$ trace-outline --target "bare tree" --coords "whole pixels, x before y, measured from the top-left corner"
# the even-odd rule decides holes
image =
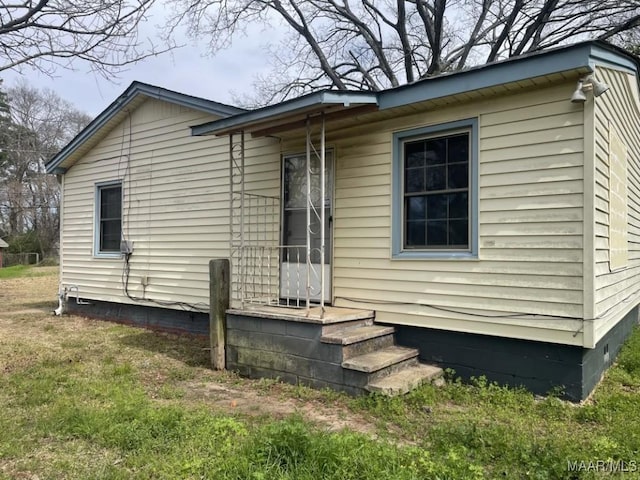
[[[0,1],[0,71],[29,66],[51,75],[57,66],[69,67],[74,60],[85,60],[96,70],[105,73],[116,71],[123,66],[159,52],[148,40],[142,41],[139,37],[138,26],[145,18],[154,0],[93,0],[79,1],[57,0],[25,0],[13,2]]]
[[[251,23],[285,26],[289,34],[281,45],[267,45],[275,74],[257,80],[258,95],[265,104],[323,88],[377,90],[396,86],[428,76],[536,51],[584,39],[601,39],[620,42],[629,37],[637,38],[640,31],[640,2],[635,0],[311,0],[179,0],[173,3],[174,9],[170,27],[187,22],[193,36],[209,39],[211,52],[225,47]]]
[[[51,252],[58,240],[60,196],[56,177],[45,174],[44,163],[88,124],[91,118],[49,90],[37,90],[22,82],[9,89],[6,100],[9,114],[0,128],[2,133],[2,161],[0,165],[0,220],[4,234],[14,237],[27,234],[36,242],[38,250],[45,255]]]

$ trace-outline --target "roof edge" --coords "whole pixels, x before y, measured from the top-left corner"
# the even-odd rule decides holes
[[[535,77],[581,69],[591,69],[589,61],[589,46],[584,44],[576,44],[571,46],[552,50],[545,50],[531,54],[511,58],[475,67],[469,69],[426,78],[410,84],[384,91],[380,93],[380,109],[382,110],[458,94],[466,92],[524,80]]]
[[[593,64],[632,71],[640,78],[640,58],[632,53],[618,46],[602,41],[594,41],[591,56]]]
[[[636,75],[640,75],[640,59],[624,49],[600,40],[590,40],[582,42],[530,53],[470,68],[466,70],[453,72],[419,80],[413,83],[380,92],[380,110],[397,107],[474,90],[551,74],[580,70],[594,71],[595,65],[604,63],[621,68],[635,70]],[[470,87],[469,77],[473,77],[473,88]]]
[[[143,93],[149,97],[178,104],[188,107],[209,112],[215,111],[222,115],[228,116],[235,115],[248,111],[245,109],[191,95],[136,81],[132,83],[128,90],[135,86],[139,93]]]
[[[104,110],[97,116],[49,161],[45,165],[45,173],[64,173],[67,169],[58,167],[72,154],[136,97],[142,95],[159,100],[165,101],[209,113],[226,117],[242,113],[246,110],[206,99],[185,94],[141,82],[135,81]]]
[[[213,121],[191,127],[192,136],[210,135],[236,128],[240,129],[249,124],[267,120],[277,115],[292,114],[311,107],[317,106],[341,104],[347,107],[353,104],[360,105],[366,104],[378,105],[377,93],[366,91],[330,90],[323,90],[257,109],[243,112],[234,116]]]

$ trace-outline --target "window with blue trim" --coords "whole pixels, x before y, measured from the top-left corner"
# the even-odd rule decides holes
[[[122,186],[119,182],[97,186],[96,205],[96,254],[120,254],[120,242],[122,234]]]
[[[393,251],[394,257],[440,257],[473,256],[477,254],[477,149],[475,145],[477,134],[477,120],[469,120],[422,128],[394,134],[394,188]]]

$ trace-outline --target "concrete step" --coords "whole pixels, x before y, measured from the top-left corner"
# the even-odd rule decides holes
[[[373,373],[396,364],[417,358],[418,354],[418,350],[416,349],[397,346],[390,346],[377,351],[354,357],[343,361],[342,367],[346,369],[367,373]]]
[[[323,343],[327,343],[345,345],[350,345],[354,343],[361,342],[381,336],[393,334],[395,331],[395,327],[390,327],[375,325],[366,325],[362,326],[351,326],[346,328],[342,328],[322,335],[321,340]]]
[[[372,326],[374,322],[374,316],[363,316],[364,317],[355,319],[351,318],[348,318],[341,321],[327,324],[323,324],[321,328],[321,332],[322,336],[329,335],[342,330],[349,328],[368,326]]]
[[[321,341],[327,347],[339,348],[339,356],[340,362],[358,356],[381,350],[394,345],[395,341],[394,337],[395,327],[390,327],[370,325],[363,326],[354,326],[337,330],[321,336]]]
[[[381,378],[372,381],[364,388],[371,392],[377,392],[387,396],[403,395],[423,384],[434,380],[438,378],[443,374],[443,370],[439,367],[425,364],[417,364],[406,368]]]

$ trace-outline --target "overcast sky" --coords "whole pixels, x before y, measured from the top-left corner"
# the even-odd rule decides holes
[[[4,81],[5,90],[22,77],[31,85],[40,88],[50,88],[81,110],[95,117],[126,89],[130,83],[137,80],[180,92],[225,103],[233,104],[232,93],[238,96],[252,92],[251,83],[254,75],[270,71],[262,45],[266,34],[261,28],[256,28],[245,37],[238,37],[229,49],[218,52],[214,57],[207,56],[205,41],[198,44],[184,37],[179,41],[188,45],[154,58],[150,58],[131,66],[115,80],[110,81],[97,74],[91,73],[86,64],[78,64],[75,71],[65,70],[58,70],[55,79],[26,68],[21,74],[15,71],[2,72],[0,76]],[[149,37],[154,37],[156,26],[162,22],[161,15],[156,14],[143,28]],[[274,32],[269,32],[269,38],[273,38]]]

